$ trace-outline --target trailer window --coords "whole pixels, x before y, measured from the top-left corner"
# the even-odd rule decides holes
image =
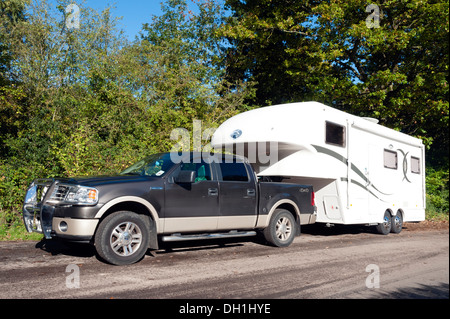
[[[345,147],[345,126],[340,125],[326,121],[326,134],[325,143],[330,144],[338,146]]]
[[[416,157],[411,157],[411,172],[413,173],[420,174],[420,159]]]
[[[385,149],[384,152],[384,167],[386,168],[393,169],[397,169],[398,167],[398,160],[397,152]]]

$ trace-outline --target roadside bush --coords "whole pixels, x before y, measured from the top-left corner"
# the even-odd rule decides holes
[[[19,239],[34,238],[37,236],[25,235],[25,229],[22,222],[22,216],[21,214],[23,201],[27,187],[32,180],[47,174],[42,166],[36,163],[30,163],[27,165],[15,165],[10,163],[0,162],[0,239]]]
[[[436,170],[432,168],[427,168],[426,182],[427,202],[427,219],[448,220],[449,214],[449,169]]]

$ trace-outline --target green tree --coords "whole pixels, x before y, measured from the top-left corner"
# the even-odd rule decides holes
[[[9,225],[18,224],[20,207],[27,184],[34,178],[49,176],[73,176],[115,173],[149,153],[170,150],[175,141],[170,140],[170,133],[175,127],[191,128],[194,119],[204,120],[204,127],[218,124],[244,107],[242,102],[247,92],[247,84],[230,84],[222,80],[223,70],[217,65],[220,38],[214,34],[219,26],[221,8],[212,2],[200,3],[195,14],[189,11],[185,2],[171,0],[163,4],[164,14],[143,27],[141,38],[130,43],[119,28],[110,7],[98,12],[77,1],[80,12],[80,28],[68,28],[66,24],[66,9],[72,2],[68,0],[58,0],[56,4],[43,0],[23,2],[23,19],[12,20],[2,5],[1,59],[0,114],[1,118],[0,191],[0,220]]]
[[[370,2],[358,0],[314,1],[278,1],[274,0],[250,1],[227,0],[226,4],[232,13],[222,26],[222,33],[231,43],[227,53],[226,68],[229,79],[252,79],[258,82],[255,102],[260,106],[275,103],[310,100],[317,100],[357,115],[377,117],[382,124],[421,138],[430,147],[429,158],[435,165],[448,165],[448,20],[448,1],[385,1],[377,3],[380,14],[378,28],[365,21],[373,22],[373,16],[366,9]]]
[[[250,85],[238,80],[231,84],[223,79],[224,70],[220,65],[220,46],[221,38],[216,36],[220,23],[223,8],[212,2],[198,3],[197,15],[188,10],[187,2],[183,0],[170,0],[162,5],[163,15],[154,18],[152,22],[144,25],[141,34],[141,40],[133,46],[139,58],[140,82],[145,85],[143,95],[146,100],[151,101],[150,109],[153,113],[152,122],[158,128],[160,135],[160,142],[169,140],[170,132],[175,128],[180,127],[192,129],[193,119],[202,120],[206,126],[216,126],[228,117],[249,106],[243,104],[245,96],[251,94]],[[166,146],[173,144],[169,142]]]
[[[0,154],[4,154],[6,150],[4,146],[4,138],[9,134],[17,134],[18,121],[23,117],[21,116],[22,110],[21,103],[24,97],[23,90],[17,86],[17,82],[11,72],[12,68],[11,63],[14,57],[12,51],[12,45],[9,41],[9,35],[17,24],[25,20],[25,2],[18,0],[5,0],[0,2]]]
[[[17,23],[25,19],[25,2],[22,0],[2,0],[0,3],[0,86],[4,86],[10,80],[9,76],[10,62],[12,58],[10,50],[11,49],[11,45],[8,40],[8,35]]]
[[[383,1],[373,8],[380,11],[379,26],[370,28],[373,17],[365,10],[369,3],[362,1],[335,1],[331,3],[323,2],[312,9],[318,20],[314,30],[323,45],[321,50],[325,61],[332,66],[333,79],[324,79],[319,87],[321,91],[319,97],[328,102],[356,114],[377,117],[384,125],[421,138],[429,146],[435,143],[428,160],[440,165],[448,164],[448,134],[444,131],[448,126],[448,24],[448,1],[411,1]]]
[[[243,2],[238,0],[228,0],[225,7],[233,13],[224,19],[224,23],[221,29],[221,34],[228,40],[229,44],[226,48],[225,68],[227,80],[232,81],[239,79],[256,82],[256,93],[250,102],[260,106],[274,104],[292,102],[308,99],[313,99],[317,82],[317,74],[323,75],[321,59],[315,52],[320,51],[320,45],[307,26],[315,1],[306,4],[300,1],[268,0],[259,1],[251,0]]]

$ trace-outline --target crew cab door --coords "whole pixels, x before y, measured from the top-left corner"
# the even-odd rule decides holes
[[[233,163],[220,163],[216,164],[218,169],[219,187],[219,208],[218,230],[228,230],[252,228],[256,225],[257,217],[257,187],[254,175],[250,169],[245,163],[239,162]]]
[[[217,178],[213,179],[210,164],[203,162],[197,163],[181,163],[179,167],[173,172],[169,178],[165,188],[165,206],[164,215],[165,219],[164,228],[164,233],[176,233],[206,231],[215,231],[217,228],[217,223],[219,212],[219,194]],[[181,170],[196,171],[196,180],[192,183],[176,183],[175,180]]]

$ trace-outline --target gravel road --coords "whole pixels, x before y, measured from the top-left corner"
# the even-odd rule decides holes
[[[95,298],[108,299],[112,298],[215,299],[221,298],[310,299],[425,298],[449,299],[449,229],[419,230],[409,230],[407,225],[401,233],[384,236],[373,233],[368,228],[348,227],[320,228],[316,226],[306,226],[290,247],[281,249],[267,246],[255,238],[236,240],[191,242],[174,245],[166,249],[147,254],[143,260],[133,265],[119,267],[106,264],[99,260],[90,246],[69,246],[53,241],[27,242],[0,242],[0,298]]]

